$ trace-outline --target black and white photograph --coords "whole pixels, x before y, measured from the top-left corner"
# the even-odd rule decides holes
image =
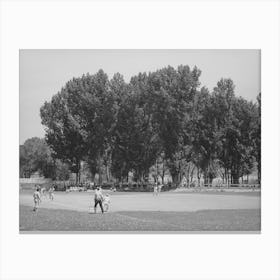
[[[0,0],[0,279],[7,280],[132,280],[280,280],[280,275],[280,50],[280,2],[276,0],[150,0],[56,0]]]
[[[19,55],[19,233],[43,233],[65,232],[96,233],[127,233],[131,232],[142,233],[230,232],[235,233],[242,232],[261,233],[261,50],[256,49],[67,49],[20,49]]]

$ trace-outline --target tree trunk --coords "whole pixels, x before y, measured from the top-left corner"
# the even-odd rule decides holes
[[[58,179],[56,178],[57,176],[56,172],[57,174],[56,169],[56,159],[53,159],[53,166],[52,179],[54,180]]]
[[[261,184],[261,165],[259,161],[258,164],[258,183]]]
[[[239,174],[237,172],[233,172],[231,178],[232,176],[232,184],[239,184]]]
[[[156,161],[156,182],[155,182],[157,185],[158,181],[158,167],[157,158]]]
[[[206,185],[208,188],[208,172],[206,171],[204,171],[204,176],[203,174],[204,178],[204,187]]]
[[[76,160],[76,185],[79,184],[80,180],[80,168],[81,168],[80,164],[80,160]]]
[[[76,185],[78,185],[79,179],[79,172],[76,172]]]
[[[164,161],[165,161],[163,158],[162,167],[162,172],[158,172],[160,173],[161,181],[162,179],[162,184],[164,184],[165,169],[165,165]]]
[[[191,171],[190,178],[190,182],[192,183],[193,182],[193,178],[195,167],[194,165]]]
[[[164,170],[160,176],[162,181],[162,184],[164,184],[164,179],[165,173]]]
[[[198,183],[198,187],[200,187],[200,171],[198,167],[197,170],[197,175]]]
[[[179,168],[178,181],[179,185],[180,184],[182,180],[182,176],[181,165],[181,160],[179,160]]]
[[[101,156],[98,156],[98,184],[101,185],[102,185],[102,171],[101,160]]]
[[[108,183],[110,180],[110,178],[109,167],[107,163],[106,168],[106,179]]]
[[[179,181],[179,172],[174,172],[171,174],[172,180],[172,182],[177,185]]]

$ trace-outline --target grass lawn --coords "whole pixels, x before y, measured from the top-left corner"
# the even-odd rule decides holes
[[[60,209],[53,209],[41,208],[36,212],[32,212],[32,207],[20,205],[20,223],[19,227],[20,231],[98,231],[179,231],[260,231],[261,227],[260,209],[242,209],[232,210],[228,209],[214,210],[204,210],[193,212],[132,211],[123,211],[101,214],[89,214],[85,212]]]

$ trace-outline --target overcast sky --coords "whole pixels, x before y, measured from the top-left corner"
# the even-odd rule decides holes
[[[78,77],[87,72],[94,75],[101,67],[111,78],[114,73],[118,72],[122,74],[127,82],[129,81],[132,76],[145,71],[149,72],[169,65],[176,67],[181,64],[192,67],[196,65],[202,72],[200,79],[202,86],[206,86],[211,91],[220,78],[231,78],[234,82],[236,86],[235,92],[237,96],[241,96],[249,100],[255,101],[256,97],[260,91],[260,50],[20,50],[20,145],[27,139],[35,136],[44,137],[44,130],[41,124],[39,110],[45,101],[50,101],[51,97],[59,91],[64,86],[66,82],[74,77]]]

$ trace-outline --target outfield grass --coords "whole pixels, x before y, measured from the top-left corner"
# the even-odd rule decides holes
[[[126,232],[131,231],[204,231],[260,231],[260,209],[244,209],[232,210],[228,209],[218,210],[205,210],[194,212],[176,212],[146,211],[122,211],[111,213],[99,214],[89,214],[85,212],[60,209],[52,209],[42,208],[35,212],[32,211],[32,207],[20,205],[20,223],[19,228],[21,232],[36,231],[115,231],[122,231]]]
[[[208,193],[204,192],[194,193],[165,192],[156,197],[151,193],[136,193],[110,192],[111,196],[110,213],[100,214],[88,214],[89,206],[93,206],[94,200],[94,193],[80,192],[67,193],[63,192],[55,192],[54,200],[52,201],[47,197],[42,197],[42,202],[39,209],[35,214],[32,210],[33,200],[31,191],[21,190],[19,199],[20,207],[20,231],[28,231],[122,231],[135,231],[139,232],[148,231],[240,231],[259,231],[261,222],[260,209],[260,192],[237,193],[227,192],[223,193],[217,192]]]
[[[168,212],[172,211],[177,212],[189,212],[202,210],[243,209],[260,209],[260,195],[259,193],[252,196],[245,195],[227,194],[223,195],[219,193],[215,194],[211,193],[185,193],[165,192],[156,197],[151,193],[117,193],[111,193],[111,199],[110,212],[133,211],[164,211]],[[94,193],[73,192],[69,193],[61,192],[55,192],[54,201],[50,201],[47,197],[43,197],[39,208],[70,210],[87,212],[90,205],[93,205],[94,201]],[[24,192],[20,192],[20,205],[31,206],[33,205],[32,193]]]

